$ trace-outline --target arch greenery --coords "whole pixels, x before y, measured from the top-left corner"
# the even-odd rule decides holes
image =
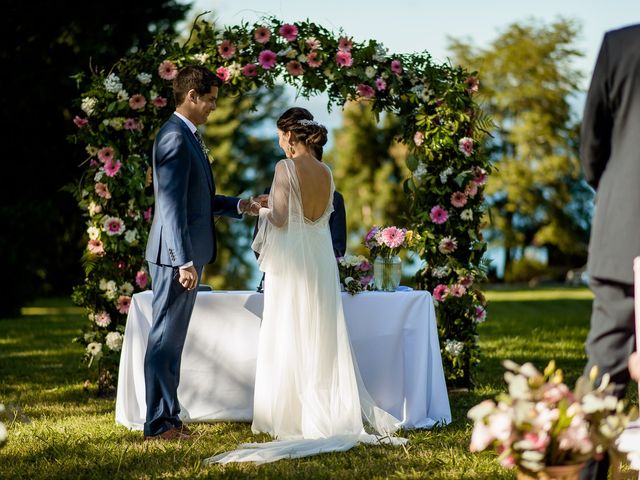
[[[416,275],[416,286],[430,290],[436,299],[440,339],[447,378],[451,385],[471,385],[471,370],[478,360],[476,324],[484,320],[486,303],[477,285],[485,276],[482,260],[486,247],[480,229],[484,211],[483,188],[490,168],[487,157],[474,147],[489,125],[473,98],[478,89],[478,78],[461,68],[434,64],[428,54],[392,55],[376,40],[359,43],[344,35],[336,35],[312,22],[288,24],[270,16],[255,24],[231,26],[222,31],[205,21],[197,20],[186,44],[180,45],[167,36],[159,36],[145,49],[128,54],[109,71],[94,71],[76,76],[82,92],[77,102],[78,113],[73,120],[78,130],[69,140],[85,147],[87,156],[80,181],[71,188],[85,214],[87,226],[87,247],[82,258],[87,279],[74,289],[73,300],[86,308],[89,320],[82,335],[75,339],[86,347],[85,359],[90,366],[98,366],[98,384],[103,391],[113,386],[131,294],[148,288],[149,278],[144,261],[144,249],[153,207],[150,167],[154,133],[172,112],[171,80],[182,65],[203,63],[225,81],[224,94],[240,95],[261,88],[271,88],[282,79],[296,88],[305,98],[326,91],[330,108],[355,100],[369,102],[376,116],[385,111],[398,117],[403,133],[398,140],[408,148],[407,166],[412,173],[404,182],[404,190],[410,201],[406,227],[419,232],[418,252],[425,265]]]

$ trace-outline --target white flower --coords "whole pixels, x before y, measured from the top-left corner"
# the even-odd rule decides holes
[[[100,235],[100,229],[94,226],[90,226],[87,230],[88,235],[91,240],[95,240],[99,239]]]
[[[387,53],[387,49],[382,46],[384,45],[378,45],[376,48],[376,52],[372,57],[373,60],[377,62],[381,62],[385,61],[386,53]]]
[[[464,348],[464,344],[462,342],[455,340],[446,340],[445,343],[445,351],[451,355],[451,356],[456,357],[461,354]]]
[[[277,52],[277,56],[288,56],[293,50],[293,48],[292,47],[288,47],[285,49],[283,49]]]
[[[90,216],[93,216],[102,211],[102,207],[94,202],[93,201],[89,203],[88,210]]]
[[[351,277],[346,277],[344,281],[345,286],[349,285],[354,279]]]
[[[144,72],[140,72],[136,77],[138,81],[144,85],[146,85],[150,83],[152,79],[152,75]]]
[[[0,445],[4,444],[6,442],[7,438],[7,431],[3,423],[1,421],[0,423]]]
[[[132,295],[134,289],[133,285],[129,282],[125,282],[120,288],[120,293],[121,293],[127,296],[131,296],[131,293]]]
[[[414,171],[413,174],[416,179],[421,180],[427,173],[427,167],[425,163],[419,161],[418,165]]]
[[[330,68],[326,68],[323,72],[325,76],[326,77],[331,81],[333,81],[335,79],[335,75]]]
[[[88,344],[86,348],[86,352],[94,357],[102,353],[102,343],[92,342]]]
[[[136,229],[131,229],[133,230],[127,230],[125,233],[124,237],[126,242],[130,244],[132,244],[136,242],[138,238],[138,233]]]
[[[104,86],[107,91],[113,93],[119,93],[123,88],[122,84],[119,78],[116,74],[112,73],[104,80]]]
[[[449,275],[451,271],[450,267],[446,266],[440,266],[432,269],[432,276],[436,278],[443,278]]]
[[[369,79],[373,78],[376,74],[376,68],[372,66],[367,66],[365,70],[365,74]]]
[[[104,175],[104,171],[102,168],[98,170],[94,176],[94,181],[96,182],[100,182]]]
[[[306,62],[307,60],[307,59],[306,55],[302,54],[300,54],[299,56],[298,54],[297,60],[302,63]]]
[[[106,336],[105,342],[108,348],[113,351],[117,352],[121,350],[123,342],[123,336],[121,333],[113,331],[115,332],[109,332]]]
[[[81,109],[88,115],[86,116],[91,116],[94,112],[98,101],[96,98],[92,97],[86,97],[82,99],[81,104]]]
[[[473,219],[473,213],[471,209],[467,208],[461,212],[460,217],[463,220],[469,221]]]
[[[239,76],[241,72],[241,65],[235,62],[228,66],[228,71],[230,75],[231,79],[232,78]]]
[[[424,88],[422,85],[416,85],[409,90],[414,93],[418,96],[421,96]]]
[[[102,278],[99,283],[99,288],[102,290],[106,290],[108,287],[108,283],[106,279],[104,278]]]
[[[194,54],[194,59],[200,63],[203,64],[207,61],[210,56],[208,53],[197,53],[199,54]]]
[[[129,100],[129,95],[127,91],[123,89],[118,92],[117,97],[118,101],[125,102]]]
[[[442,184],[446,183],[447,179],[447,177],[453,173],[453,169],[450,167],[448,167],[448,168],[440,173],[440,180]]]

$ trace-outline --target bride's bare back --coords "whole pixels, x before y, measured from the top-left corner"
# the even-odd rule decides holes
[[[309,155],[304,155],[293,159],[300,188],[303,212],[306,219],[313,222],[317,221],[324,213],[330,201],[331,189],[331,176],[327,167],[315,158]]]

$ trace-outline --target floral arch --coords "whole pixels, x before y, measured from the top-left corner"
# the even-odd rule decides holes
[[[426,265],[416,275],[416,285],[432,292],[436,303],[443,359],[449,385],[471,385],[471,369],[478,361],[476,325],[485,318],[485,301],[476,284],[486,276],[481,260],[486,248],[480,231],[484,209],[483,188],[489,168],[488,159],[473,148],[489,124],[472,97],[479,90],[477,78],[461,68],[433,64],[428,54],[390,55],[375,39],[360,44],[343,35],[337,37],[321,26],[308,22],[289,24],[272,17],[252,25],[242,24],[219,31],[206,21],[196,21],[189,40],[183,45],[161,35],[147,49],[125,56],[110,72],[92,71],[77,104],[79,111],[73,120],[78,130],[69,140],[85,147],[87,156],[80,181],[72,188],[87,221],[87,247],[82,259],[86,275],[85,282],[74,289],[73,301],[86,308],[89,320],[82,335],[76,340],[85,346],[88,365],[100,365],[98,384],[102,391],[113,386],[131,294],[148,288],[149,278],[144,261],[144,249],[153,207],[150,170],[153,135],[171,112],[171,80],[182,65],[197,63],[212,69],[225,82],[225,92],[239,95],[262,86],[272,88],[281,77],[306,97],[327,91],[330,107],[359,99],[370,102],[374,113],[389,112],[397,116],[404,132],[399,140],[409,148],[407,165],[412,174],[403,184],[411,203],[406,226],[420,233],[418,253]]]

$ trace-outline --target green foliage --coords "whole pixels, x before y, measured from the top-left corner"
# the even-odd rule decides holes
[[[548,248],[550,265],[580,266],[585,262],[589,226],[588,222],[592,193],[581,177],[577,148],[578,126],[571,108],[572,99],[578,92],[582,75],[573,65],[573,60],[582,55],[574,46],[579,29],[575,22],[561,19],[549,25],[533,21],[512,24],[485,49],[478,49],[463,41],[451,40],[450,47],[458,63],[480,71],[482,86],[481,100],[484,109],[497,125],[491,137],[485,139],[485,147],[497,168],[486,189],[492,213],[491,237],[506,249],[506,271],[512,258],[511,251],[533,245]]]
[[[260,87],[273,90],[279,77],[296,87],[303,97],[326,91],[331,105],[342,105],[350,101],[362,101],[346,109],[354,111],[352,125],[368,118],[365,126],[381,134],[373,143],[361,132],[337,140],[346,146],[356,141],[342,160],[336,159],[337,177],[346,180],[351,174],[349,163],[355,157],[368,166],[357,174],[356,183],[345,184],[352,199],[354,189],[371,204],[372,216],[359,215],[359,227],[369,221],[389,223],[387,216],[399,216],[420,235],[419,252],[428,265],[417,275],[418,286],[431,290],[437,285],[450,285],[456,299],[438,304],[441,340],[463,346],[444,356],[449,381],[469,385],[472,365],[477,361],[475,326],[476,312],[484,305],[476,284],[485,275],[479,264],[486,246],[478,229],[483,210],[482,191],[489,167],[487,159],[474,146],[483,132],[475,128],[476,118],[483,118],[473,100],[476,79],[463,69],[433,65],[428,55],[391,55],[374,39],[360,45],[345,36],[337,38],[321,26],[308,22],[298,23],[296,38],[284,38],[279,19],[267,18],[253,26],[242,24],[220,31],[204,21],[196,22],[188,42],[181,46],[166,35],[158,35],[152,44],[123,58],[110,72],[94,71],[77,104],[86,115],[74,118],[79,130],[70,140],[85,145],[88,155],[85,174],[73,191],[87,221],[90,238],[84,260],[86,279],[76,290],[73,298],[89,311],[89,326],[78,340],[86,346],[89,360],[105,360],[111,350],[107,337],[122,327],[132,293],[146,288],[147,273],[142,262],[152,207],[150,153],[155,132],[169,114],[170,81],[179,67],[197,62],[213,70],[224,80],[223,96],[231,98],[208,131],[220,164],[213,164],[219,184],[239,190],[264,182],[277,158],[264,141],[252,138],[250,128],[269,117],[278,104],[272,94],[265,103],[247,95]],[[249,233],[249,224],[220,225],[221,236],[228,244],[217,265],[228,264],[223,272],[215,267],[209,271],[215,285],[237,288],[249,271],[238,250],[249,245],[238,237]],[[447,222],[434,222],[428,212],[439,204],[450,210]],[[438,245],[451,238],[458,246],[445,254]],[[382,111],[391,114],[385,116],[386,128],[375,128]],[[270,33],[261,39],[254,35],[260,26]],[[275,58],[272,66],[260,58],[269,53]],[[408,194],[400,190],[400,182],[411,173],[404,186]],[[448,272],[433,276],[435,266]],[[355,229],[356,218],[352,212],[349,224]],[[117,368],[114,361],[106,367],[109,373]],[[459,206],[448,206],[455,195]]]
[[[525,257],[513,261],[505,272],[505,281],[509,283],[514,282],[528,282],[549,272],[547,265],[538,260]]]

